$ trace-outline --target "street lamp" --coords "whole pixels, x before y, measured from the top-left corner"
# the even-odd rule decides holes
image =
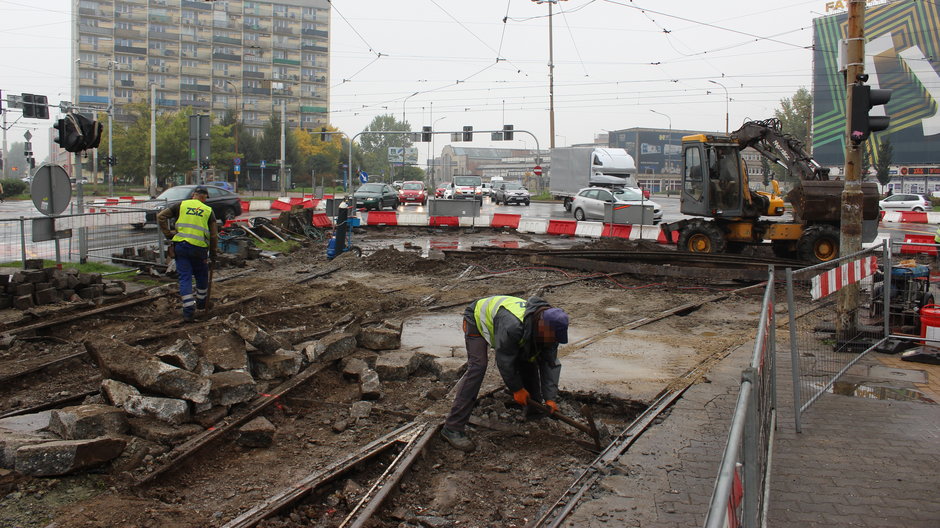
[[[549,87],[550,109],[550,148],[555,148],[555,133],[554,110],[553,75],[554,64],[553,63],[553,32],[552,17],[553,7],[559,0],[530,0],[537,4],[548,3],[549,11],[548,21],[549,35]]]
[[[671,146],[672,127],[671,122],[671,117],[664,113],[651,109],[650,112],[666,117],[668,121],[669,130],[669,134],[667,142],[667,146]],[[668,156],[664,149],[664,154],[663,158],[664,162],[664,172],[666,168],[666,165],[668,165]]]
[[[401,176],[402,180],[405,180],[405,150],[407,142],[406,134],[402,134],[402,148],[401,171]],[[408,99],[414,96],[420,94],[417,91],[403,98],[402,124],[404,127],[406,120],[405,114],[406,112],[406,104]]]
[[[235,94],[235,105],[234,109],[235,117],[234,129],[235,145],[235,151],[236,157],[238,157],[239,151],[239,121],[240,117],[239,110],[239,96],[237,86],[229,80],[225,80],[225,83],[231,85]]]
[[[720,86],[723,88],[726,94],[726,134],[730,133],[729,132],[729,103],[730,99],[727,88],[721,83],[714,80],[709,80],[709,82]]]
[[[436,165],[435,160],[436,153],[435,146],[435,136],[436,136],[433,132],[436,123],[447,118],[445,117],[441,117],[433,121],[431,127],[432,131],[430,149],[431,151],[429,155],[431,163],[430,174],[430,186],[432,190],[435,188]]]

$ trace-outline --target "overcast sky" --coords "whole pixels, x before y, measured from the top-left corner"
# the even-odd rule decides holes
[[[689,0],[562,0],[554,7],[554,77],[556,146],[587,142],[600,132],[631,127],[654,127],[724,131],[727,103],[732,131],[746,119],[770,118],[782,98],[790,97],[801,85],[811,89],[812,19],[826,13],[825,0],[761,2],[738,0],[693,1]],[[476,130],[495,130],[506,124],[534,133],[542,149],[549,146],[548,4],[525,0],[332,0],[330,123],[351,135],[362,131],[376,115],[388,113],[407,120],[415,130],[434,121],[435,130],[458,130],[469,124]],[[47,95],[51,104],[70,99],[70,0],[0,0],[0,88],[4,94],[28,92]],[[20,141],[27,127],[43,139],[52,121],[21,120],[8,131],[8,142]],[[535,140],[519,133],[515,142],[494,143],[480,133],[469,146],[511,146],[535,148]],[[435,141],[436,151],[449,141],[440,135]],[[42,157],[47,149],[34,141],[34,150]]]

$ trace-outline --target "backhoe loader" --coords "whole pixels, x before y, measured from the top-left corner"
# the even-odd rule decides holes
[[[673,232],[678,232],[678,249],[682,251],[712,253],[736,253],[751,245],[770,244],[776,256],[816,263],[831,260],[839,256],[841,205],[844,181],[829,180],[829,169],[822,167],[806,153],[801,142],[782,132],[778,119],[748,122],[730,135],[698,134],[682,137],[682,168],[681,213],[698,217],[661,225],[669,241]],[[787,210],[778,182],[771,179],[772,192],[754,191],[749,186],[747,169],[740,152],[751,146],[771,161],[786,168],[795,183],[787,195],[792,220],[769,220],[764,217],[783,217]],[[862,182],[862,242],[871,242],[877,233],[879,215],[877,183]]]

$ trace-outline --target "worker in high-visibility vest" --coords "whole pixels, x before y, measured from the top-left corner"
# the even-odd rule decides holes
[[[178,277],[184,322],[193,322],[196,309],[205,309],[208,302],[209,271],[210,261],[216,259],[219,236],[216,218],[210,206],[205,203],[209,192],[204,186],[197,186],[193,191],[191,199],[186,200],[162,210],[157,216],[158,223],[165,237],[171,241],[167,256],[175,259]],[[174,228],[170,228],[169,221],[173,217],[176,222]],[[193,291],[193,278],[196,283]]]
[[[464,451],[472,451],[475,447],[464,430],[470,418],[487,368],[488,348],[494,348],[497,367],[515,402],[526,409],[527,415],[534,414],[528,406],[529,400],[546,405],[552,413],[558,411],[557,398],[561,365],[557,358],[558,343],[568,343],[569,314],[559,308],[555,308],[537,296],[527,300],[510,296],[498,295],[480,299],[470,304],[464,312],[463,326],[467,353],[467,368],[456,389],[456,397],[440,434],[455,448]]]

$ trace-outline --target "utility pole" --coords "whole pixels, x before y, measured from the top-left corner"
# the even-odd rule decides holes
[[[3,166],[2,175],[3,179],[8,179],[8,168],[9,162],[7,144],[7,111],[5,108],[2,112],[2,150]]]
[[[863,142],[857,143],[852,140],[853,125],[852,121],[853,93],[851,87],[864,73],[864,42],[865,0],[850,0],[848,5],[847,59],[846,70],[846,111],[844,185],[842,196],[840,245],[840,256],[846,256],[861,251],[861,232],[863,199],[860,174]],[[837,322],[837,339],[842,341],[853,338],[856,332],[859,300],[859,285],[855,283],[844,287],[838,291]]]
[[[149,183],[149,193],[151,197],[157,197],[156,166],[156,85],[151,83],[151,131],[150,160]]]
[[[553,26],[552,22],[553,10],[553,5],[562,0],[531,0],[537,4],[548,3],[549,11],[548,21],[549,37],[549,88],[550,110],[549,116],[550,122],[550,148],[555,148],[555,129],[554,106],[553,72],[554,68],[553,55]]]
[[[112,139],[113,133],[113,111],[114,105],[113,103],[114,93],[113,89],[114,85],[114,71],[115,61],[109,60],[108,68],[109,74],[109,85],[108,106],[107,110],[108,116],[108,171],[107,175],[108,181],[108,196],[114,196],[113,185],[113,168],[115,157],[113,151],[113,143]]]

